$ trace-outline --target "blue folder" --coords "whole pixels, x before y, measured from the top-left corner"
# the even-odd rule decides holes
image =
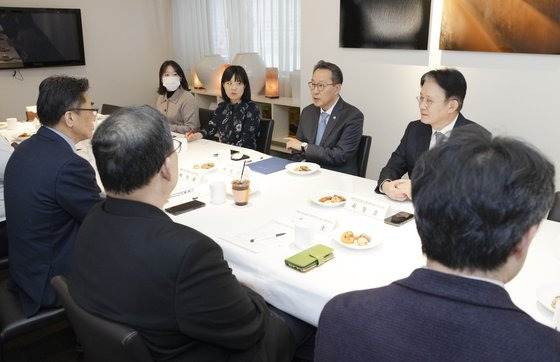
[[[268,174],[276,172],[284,169],[287,164],[294,162],[294,161],[281,158],[277,157],[272,157],[267,159],[266,159],[252,163],[247,165],[252,171],[257,172],[263,174]]]

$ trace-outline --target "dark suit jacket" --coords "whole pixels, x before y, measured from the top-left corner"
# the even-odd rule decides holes
[[[419,119],[409,123],[397,149],[393,152],[387,164],[381,171],[378,180],[379,183],[387,179],[392,180],[400,179],[406,172],[411,177],[414,166],[421,154],[428,150],[432,133],[432,126],[422,123]],[[454,127],[459,127],[476,123],[464,118],[460,112]],[[375,192],[380,193],[379,188],[377,186]]]
[[[41,127],[36,134],[18,146],[9,160],[5,172],[5,199],[9,244],[9,260],[12,283],[11,287],[19,294],[23,309],[27,317],[35,314],[41,306],[51,306],[56,304],[56,297],[49,283],[51,278],[56,275],[68,275],[76,235],[80,224],[92,206],[100,200],[100,190],[96,182],[95,172],[88,161],[76,154],[64,139],[49,129]]]
[[[417,269],[407,278],[384,287],[341,294],[328,302],[320,316],[315,354],[316,360],[321,362],[338,361],[560,361],[560,333],[537,322],[513,304],[505,289],[491,283],[442,273],[427,269]]]
[[[312,104],[304,108],[302,112],[296,136],[298,140],[309,143],[306,153],[302,154],[298,153],[294,155],[294,159],[305,159],[306,161],[318,163],[322,167],[329,169],[354,175],[358,174],[357,156],[357,152],[363,131],[363,124],[364,116],[357,108],[345,102],[340,98],[334,108],[329,118],[327,125],[321,141],[319,145],[314,145],[318,123],[321,111],[320,107],[316,107]]]
[[[188,227],[175,223],[161,210],[145,203],[109,198],[95,206],[82,224],[76,243],[75,263],[69,279],[69,292],[83,308],[94,314],[135,328],[142,336],[155,360],[208,361],[288,361],[293,347],[289,330],[283,322],[269,311],[262,297],[239,284],[224,259],[221,248],[208,237]]]

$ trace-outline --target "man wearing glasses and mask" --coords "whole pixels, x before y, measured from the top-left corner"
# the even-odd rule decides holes
[[[28,317],[34,315],[43,307],[57,306],[56,296],[49,283],[52,276],[69,274],[75,239],[79,226],[92,206],[101,199],[94,170],[88,161],[76,154],[76,143],[91,138],[97,111],[93,106],[87,78],[80,79],[64,76],[53,76],[41,81],[37,103],[38,115],[42,125],[35,134],[18,146],[7,163],[4,179],[4,190],[9,246],[9,258],[11,281],[10,288],[18,294],[24,312]]]
[[[421,78],[421,91],[417,99],[421,116],[420,119],[409,123],[398,147],[392,154],[386,166],[381,170],[375,191],[386,195],[393,200],[402,201],[411,200],[411,179],[401,179],[405,173],[411,175],[416,161],[421,154],[439,144],[449,136],[454,128],[469,125],[473,127],[481,127],[475,123],[463,117],[460,111],[463,105],[467,87],[466,81],[463,75],[456,69],[447,68],[427,72]]]
[[[342,72],[337,65],[321,60],[314,67],[312,79],[308,84],[310,89],[313,103],[302,110],[296,138],[286,137],[286,149],[291,150],[293,154],[292,158],[299,161],[304,160],[316,163],[325,168],[354,175],[358,175],[357,153],[363,130],[363,113],[355,107],[345,102],[339,95],[343,80]]]

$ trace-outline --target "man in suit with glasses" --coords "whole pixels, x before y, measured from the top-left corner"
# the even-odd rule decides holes
[[[475,127],[480,127],[473,122],[465,118],[460,112],[462,108],[467,88],[467,84],[463,75],[456,69],[447,68],[429,71],[422,76],[420,81],[421,89],[420,94],[417,98],[420,114],[420,119],[409,123],[397,149],[393,152],[386,166],[382,169],[378,178],[378,184],[375,191],[386,195],[393,200],[402,201],[411,199],[411,180],[402,178],[407,172],[411,176],[417,159],[426,151],[437,145],[451,135],[453,129],[468,125]]]
[[[42,125],[35,135],[24,141],[15,149],[6,166],[4,192],[9,245],[10,287],[19,295],[25,315],[31,316],[37,313],[41,307],[52,307],[58,305],[54,291],[50,285],[50,279],[57,275],[68,275],[71,265],[75,238],[79,227],[91,207],[101,199],[94,170],[88,161],[76,154],[76,143],[92,137],[97,109],[92,108],[93,103],[89,90],[89,81],[84,78],[79,79],[65,76],[53,76],[41,81],[37,103],[38,116]]]
[[[321,60],[314,66],[312,78],[308,84],[311,92],[313,103],[302,110],[296,138],[286,137],[286,149],[292,151],[294,160],[314,162],[325,168],[354,175],[358,175],[358,149],[363,130],[364,115],[357,108],[346,102],[339,95],[344,77],[338,65]]]

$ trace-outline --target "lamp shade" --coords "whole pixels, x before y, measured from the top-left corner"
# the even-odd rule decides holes
[[[269,98],[278,98],[279,96],[278,68],[273,67],[275,68],[266,68],[265,92],[265,96]]]
[[[262,94],[262,90],[265,84],[265,66],[264,62],[259,54],[255,52],[248,53],[240,53],[236,54],[232,61],[232,65],[238,65],[243,66],[248,76],[252,94]]]
[[[198,76],[198,78],[202,84],[207,90],[214,91],[220,91],[221,78],[226,62],[224,58],[217,54],[212,54],[204,57],[197,63],[196,68],[196,73]]]
[[[203,87],[202,83],[201,82],[198,77],[198,75],[196,69],[193,69],[192,71],[193,85],[195,89],[202,89]]]

